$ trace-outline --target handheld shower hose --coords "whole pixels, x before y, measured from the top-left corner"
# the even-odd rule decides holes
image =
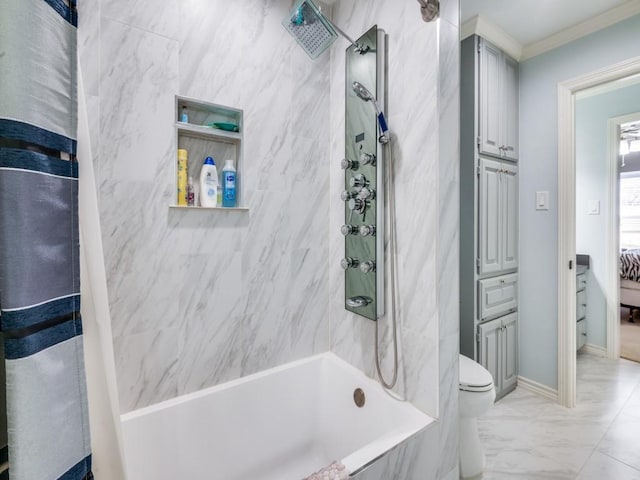
[[[389,239],[389,264],[391,299],[391,317],[394,354],[394,365],[393,376],[390,382],[386,381],[381,371],[379,349],[379,322],[375,321],[375,346],[376,368],[380,383],[389,391],[396,385],[398,374],[397,315],[396,252],[396,224],[393,156],[387,122],[380,106],[370,91],[359,82],[353,82],[352,88],[358,97],[364,101],[370,101],[376,109],[380,131],[379,141],[387,151],[385,156],[388,160],[387,168],[388,178],[385,184],[385,195],[388,200],[387,220]]]

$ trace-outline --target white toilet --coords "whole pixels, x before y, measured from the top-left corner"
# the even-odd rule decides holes
[[[459,452],[460,478],[467,479],[477,477],[482,474],[485,464],[484,452],[480,443],[477,425],[477,417],[486,413],[494,402],[495,398],[495,389],[491,373],[479,364],[463,355],[459,355]]]

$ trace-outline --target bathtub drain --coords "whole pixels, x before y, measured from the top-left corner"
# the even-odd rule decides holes
[[[364,391],[360,388],[358,388],[354,390],[354,392],[353,396],[355,404],[360,408],[364,406],[365,402],[365,396]]]

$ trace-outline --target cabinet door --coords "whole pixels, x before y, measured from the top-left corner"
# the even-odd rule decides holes
[[[502,324],[501,319],[497,319],[479,325],[479,362],[486,369],[492,374],[497,393],[500,389],[500,381],[501,377],[500,369],[500,365],[502,361],[501,356],[501,334]]]
[[[502,163],[481,158],[480,162],[478,234],[479,238],[478,247],[480,265],[478,273],[483,274],[497,272],[502,270],[501,251],[500,252],[502,213],[500,194],[500,180]]]
[[[518,267],[518,188],[517,167],[505,164],[502,169],[501,184],[502,224],[502,235],[501,258],[503,270],[514,269]]]
[[[517,381],[517,314],[513,313],[500,318],[502,319],[501,329],[501,348],[502,352],[501,375],[501,390],[505,390],[509,389],[515,385]]]
[[[502,100],[503,104],[501,122],[501,128],[502,136],[501,141],[503,157],[512,160],[517,160],[519,156],[518,143],[519,89],[519,67],[517,61],[503,54],[503,73]]]
[[[497,156],[502,156],[501,147],[500,119],[502,106],[501,81],[503,68],[502,63],[502,52],[484,39],[480,39],[479,69],[480,71],[478,88],[479,104],[479,133],[480,139],[479,150],[482,153]]]

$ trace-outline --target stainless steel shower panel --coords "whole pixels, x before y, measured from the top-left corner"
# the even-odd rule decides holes
[[[385,314],[385,170],[386,166],[385,151],[378,118],[385,107],[386,77],[386,37],[383,31],[374,26],[354,43],[366,47],[367,54],[353,46],[346,49],[346,77],[345,146],[345,155],[341,165],[345,173],[345,189],[341,196],[345,204],[345,223],[340,229],[345,238],[345,255],[342,263],[345,273],[345,309],[374,321]]]

